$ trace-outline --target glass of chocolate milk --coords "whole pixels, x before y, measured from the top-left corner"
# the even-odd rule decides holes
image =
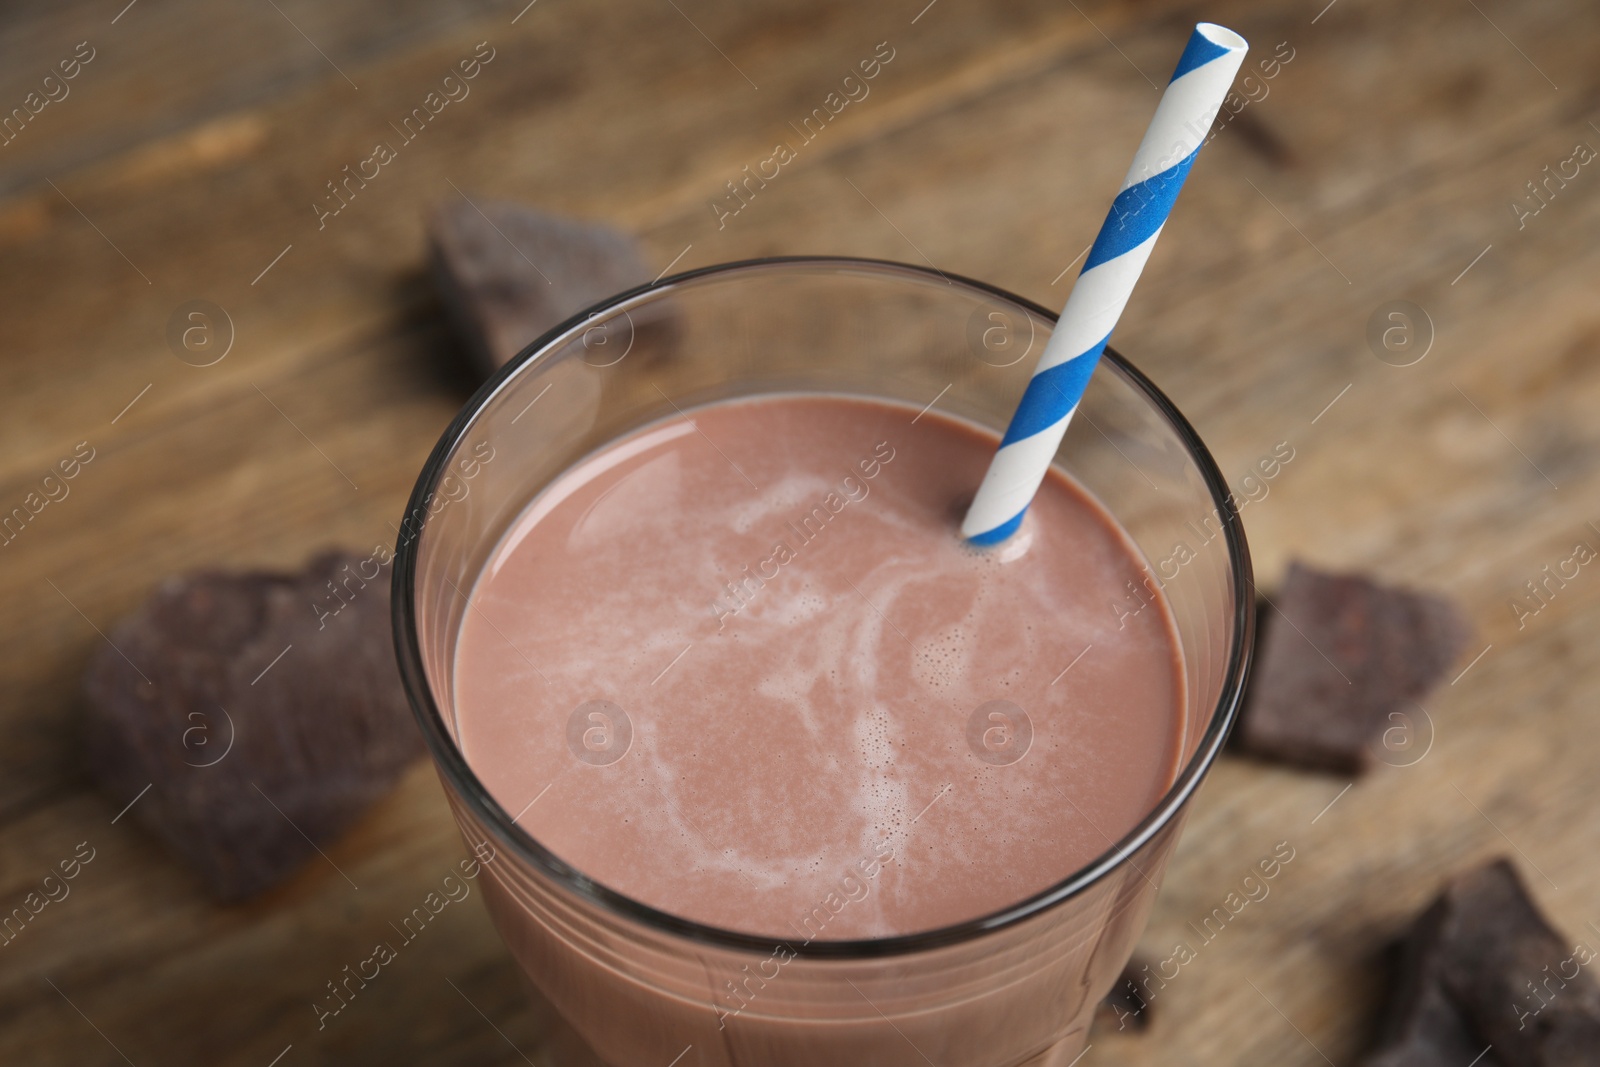
[[[487,907],[520,967],[604,1062],[616,1067],[1065,1066],[1083,1049],[1092,1013],[1135,947],[1193,795],[1231,726],[1246,673],[1254,618],[1249,554],[1223,478],[1193,430],[1167,399],[1123,358],[1108,350],[1020,531],[992,549],[965,545],[957,526],[1056,320],[1045,309],[980,283],[904,265],[829,257],[745,262],[690,272],[617,297],[544,336],[477,393],[433,450],[401,525],[394,601],[398,654],[409,692],[463,834],[484,862]]]

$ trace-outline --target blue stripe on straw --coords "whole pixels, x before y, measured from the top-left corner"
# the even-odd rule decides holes
[[[1032,436],[1048,428],[1065,417],[1081,396],[1109,339],[1110,333],[1085,352],[1033,376],[1028,384],[999,447],[1005,446]]]
[[[1229,53],[1228,49],[1213,42],[1197,29],[1191,36],[1180,58],[1169,83],[1212,60]]]
[[[999,543],[1012,535],[1020,526],[1026,514],[1026,507],[1011,519],[997,527],[969,538],[970,543],[986,546]]]
[[[1199,152],[1197,147],[1189,155],[1170,168],[1144,181],[1136,183],[1117,195],[1081,272],[1086,273],[1094,267],[1122,255],[1144,243],[1166,222],[1180,190]]]

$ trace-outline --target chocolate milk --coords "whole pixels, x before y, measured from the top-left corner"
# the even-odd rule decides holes
[[[472,589],[457,648],[453,700],[461,749],[478,778],[526,831],[574,868],[610,889],[672,915],[794,945],[922,932],[991,914],[1046,890],[1105,853],[1147,813],[1173,781],[1183,749],[1184,687],[1177,639],[1165,601],[1147,590],[1143,557],[1103,507],[1058,471],[1046,478],[1018,535],[991,550],[969,548],[955,530],[996,444],[993,434],[934,412],[863,398],[797,394],[719,402],[643,429],[597,452],[547,487],[507,532]]]

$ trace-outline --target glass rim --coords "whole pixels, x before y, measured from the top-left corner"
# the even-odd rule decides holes
[[[1106,851],[1050,887],[987,914],[934,929],[884,937],[807,943],[794,950],[805,959],[864,960],[914,953],[970,941],[1021,923],[1073,898],[1116,869],[1179,815],[1222,749],[1240,707],[1252,657],[1255,620],[1253,570],[1237,505],[1214,459],[1188,420],[1154,383],[1109,345],[1103,354],[1171,427],[1197,468],[1220,518],[1228,553],[1234,599],[1231,643],[1220,696],[1195,749],[1167,790],[1136,825]],[[404,687],[434,763],[493,836],[567,892],[625,921],[704,945],[759,954],[793,941],[722,928],[665,912],[605,886],[558,857],[513,820],[471,769],[447,728],[428,681],[416,623],[415,578],[424,524],[412,537],[397,542],[391,599],[394,645]],[[481,385],[447,426],[421,470],[404,515],[418,514],[447,470],[452,454],[491,399],[526,367],[536,362],[556,341],[595,316],[689,282],[715,276],[796,267],[861,269],[958,285],[1007,301],[1054,325],[1059,315],[1031,301],[976,279],[906,263],[866,257],[803,255],[746,259],[687,270],[617,294],[575,314],[537,338]]]

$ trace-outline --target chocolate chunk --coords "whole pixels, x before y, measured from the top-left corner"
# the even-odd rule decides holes
[[[503,365],[546,331],[609,296],[652,280],[653,274],[633,239],[609,227],[550,215],[515,203],[466,200],[460,196],[435,208],[429,223],[430,260],[435,280],[456,325],[484,377]],[[656,348],[669,339],[662,330],[667,324],[659,312],[642,322],[639,315],[623,332],[647,336],[595,335],[596,351],[608,362],[631,348]]]
[[[1148,958],[1135,955],[1124,968],[1116,983],[1097,1006],[1095,1024],[1097,1030],[1103,1032],[1143,1033],[1152,1023],[1151,999],[1147,997],[1140,983],[1152,962]]]
[[[1452,603],[1440,597],[1380,585],[1361,576],[1321,573],[1296,562],[1264,620],[1260,655],[1236,738],[1241,749],[1302,766],[1356,774],[1370,767],[1388,730],[1407,754],[1420,735],[1431,738],[1425,715],[1415,702],[1443,678],[1470,638],[1471,626]]]
[[[1425,911],[1398,948],[1395,979],[1376,1050],[1364,1061],[1365,1067],[1467,1067],[1504,1067],[1492,1052],[1484,1053],[1485,1043],[1478,1040],[1453,1000],[1447,995],[1442,984],[1443,942],[1447,916],[1446,903],[1441,900]]]
[[[1500,860],[1453,880],[1440,899],[1444,912],[1440,966],[1442,985],[1470,1022],[1479,1039],[1490,1044],[1507,1067],[1563,1067],[1600,1062],[1600,987],[1590,967],[1597,955],[1587,943],[1565,940],[1544,918],[1509,862]]]
[[[397,673],[390,631],[388,556],[323,553],[298,574],[200,572],[167,580],[143,605],[112,628],[87,670],[86,749],[91,770],[118,809],[133,801],[128,813],[166,843],[221,899],[239,899],[276,885],[345,829],[424,751]]]
[[[1418,920],[1405,942],[1398,988],[1379,1048],[1365,1067],[1447,1067],[1472,1062],[1510,1067],[1574,1067],[1600,1062],[1600,985],[1588,969],[1598,954],[1584,942],[1567,942],[1543,917],[1510,863],[1502,858],[1454,879]]]

